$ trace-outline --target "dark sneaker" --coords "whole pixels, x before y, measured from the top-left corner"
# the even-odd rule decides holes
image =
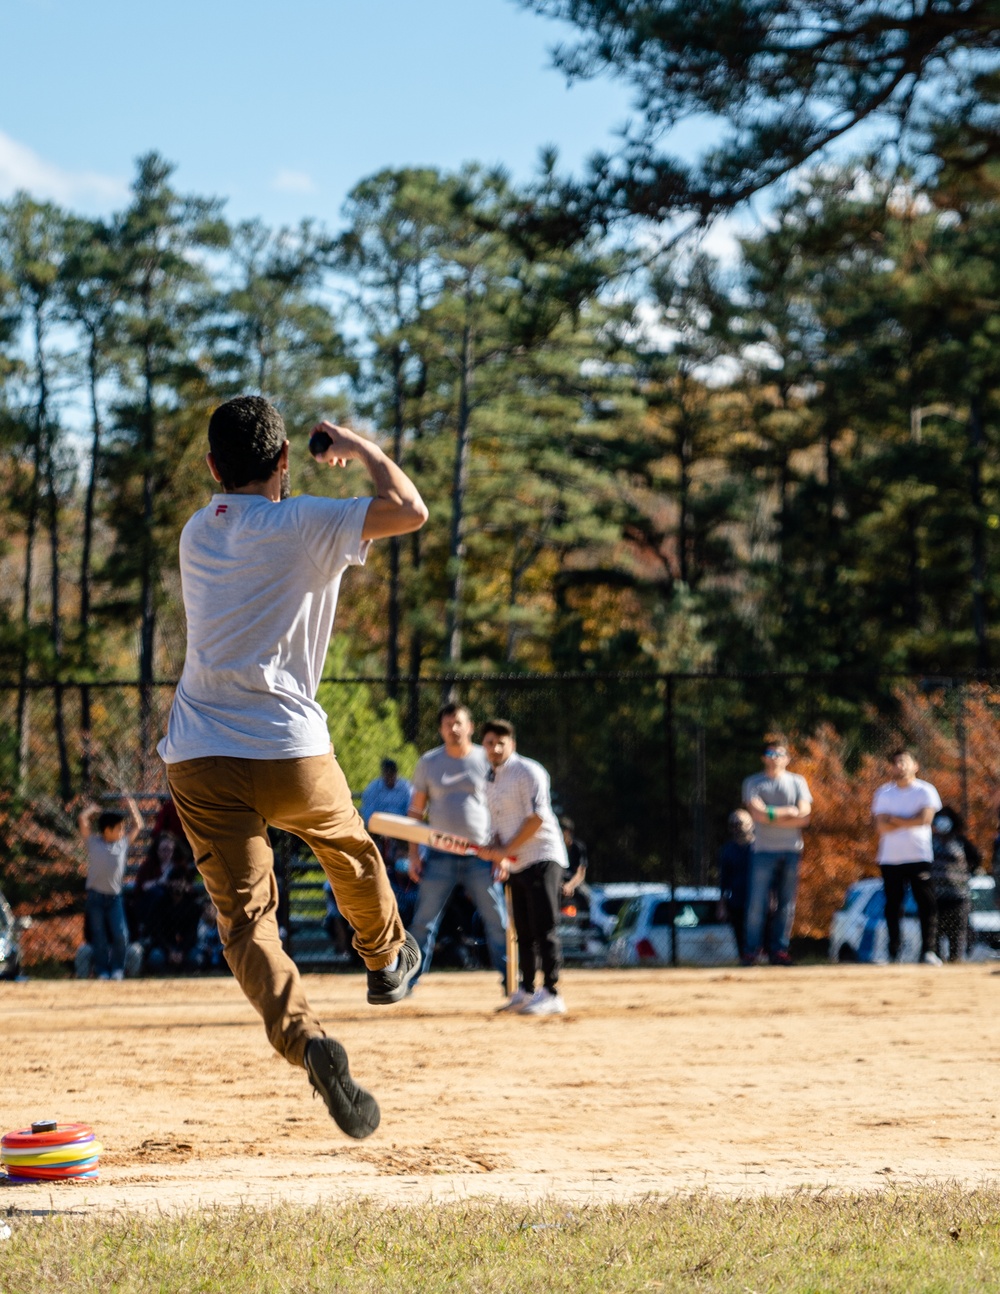
[[[421,955],[419,947],[411,934],[407,932],[404,944],[399,950],[397,967],[393,970],[383,969],[367,972],[367,1001],[372,1004],[390,1004],[401,1000],[410,990],[411,982],[418,972],[421,964]]]
[[[305,1051],[304,1064],[312,1086],[322,1097],[332,1118],[346,1135],[356,1139],[363,1139],[376,1131],[380,1121],[380,1109],[374,1097],[354,1082],[350,1074],[346,1052],[340,1043],[329,1037],[317,1037],[310,1040]]]
[[[769,959],[771,965],[776,966],[792,966],[793,962],[789,953],[785,951],[781,951],[771,955]]]

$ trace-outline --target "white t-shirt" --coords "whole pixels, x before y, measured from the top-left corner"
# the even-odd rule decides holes
[[[86,846],[88,857],[86,888],[105,895],[113,896],[121,894],[131,841],[125,833],[116,842],[107,842],[100,833],[94,832],[86,837]]]
[[[303,496],[275,503],[259,495],[217,494],[186,523],[180,539],[180,565],[187,624],[187,657],[171,710],[167,735],[157,749],[167,764],[213,755],[257,759],[289,759],[325,754],[331,748],[325,713],[315,699],[331,637],[341,578],[347,566],[364,564],[368,547],[361,534],[371,499],[337,500]]]
[[[872,805],[872,815],[885,814],[909,818],[928,807],[936,812],[941,809],[942,803],[934,785],[916,778],[910,785],[902,788],[891,782],[883,785],[876,791]],[[880,836],[877,859],[880,864],[891,864],[911,862],[931,862],[933,855],[932,828],[929,824],[895,829]]]

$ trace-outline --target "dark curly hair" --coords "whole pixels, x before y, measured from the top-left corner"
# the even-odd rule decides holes
[[[278,410],[261,396],[242,396],[227,401],[215,410],[209,421],[208,438],[215,465],[225,489],[232,490],[254,482],[268,480],[276,471],[280,454],[287,437],[284,422]]]

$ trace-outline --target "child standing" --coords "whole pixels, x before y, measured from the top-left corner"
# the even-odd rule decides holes
[[[122,892],[129,847],[142,828],[142,820],[134,800],[127,796],[130,821],[126,827],[126,814],[91,806],[79,814],[78,827],[87,849],[88,863],[86,887],[86,932],[94,954],[94,969],[99,979],[123,980],[128,935]]]

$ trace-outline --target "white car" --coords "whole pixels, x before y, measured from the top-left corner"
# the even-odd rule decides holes
[[[830,960],[843,962],[888,963],[888,933],[884,918],[885,895],[881,878],[866,878],[848,886],[841,908],[832,917],[829,940]],[[900,962],[915,962],[920,959],[921,935],[916,906],[911,890],[906,888],[900,931]]]
[[[977,875],[970,878],[970,953],[976,950],[979,956],[989,955],[989,951],[1000,952],[1000,912],[996,904],[996,883],[993,875]]]
[[[567,964],[594,967],[606,965],[608,945],[614,931],[618,915],[625,903],[643,893],[663,891],[663,885],[647,883],[611,883],[600,885],[589,885],[584,881],[571,898],[563,899],[558,927],[564,960]]]
[[[19,973],[21,962],[21,952],[20,939],[21,933],[31,925],[31,918],[15,918],[4,896],[0,892],[0,979],[16,979]]]
[[[735,963],[738,959],[736,940],[730,925],[718,918],[721,893],[717,887],[678,887],[672,903],[670,886],[660,886],[625,903],[620,912],[608,955],[608,965],[621,967],[643,965],[651,966],[672,964],[673,938],[677,939],[677,962],[682,965],[715,966]]]
[[[880,878],[867,878],[848,886],[842,906],[834,915],[830,928],[829,955],[831,960],[842,962],[886,963],[888,959],[888,935],[884,917],[884,888]],[[1000,915],[995,902],[995,882],[993,876],[973,876],[970,880],[970,928],[969,953],[976,957],[988,956],[988,949],[1000,950]],[[908,887],[905,894],[901,930],[900,962],[915,962],[920,959],[921,933],[916,904]]]
[[[589,923],[598,929],[606,939],[610,939],[614,933],[619,913],[627,901],[648,894],[669,894],[669,887],[659,883],[639,882],[614,882],[606,884],[587,886],[588,911],[587,915]]]

